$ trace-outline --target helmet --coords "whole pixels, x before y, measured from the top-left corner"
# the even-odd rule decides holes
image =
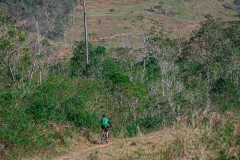
[[[103,117],[106,117],[105,113],[104,115],[103,113]]]

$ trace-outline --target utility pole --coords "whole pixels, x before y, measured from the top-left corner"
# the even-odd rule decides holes
[[[83,0],[83,4],[84,14],[84,23],[85,37],[85,42],[86,56],[86,75],[88,78],[88,67],[89,63],[88,56],[88,39],[87,26],[86,11],[86,7],[85,0]]]

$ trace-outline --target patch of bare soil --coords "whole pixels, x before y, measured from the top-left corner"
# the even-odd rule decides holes
[[[200,24],[196,22],[195,22],[191,23],[187,23],[181,26],[177,27],[170,27],[165,29],[165,31],[176,31],[184,29],[190,27],[196,27],[196,26]]]
[[[69,51],[71,50],[70,46],[69,48],[66,48],[58,53],[58,55],[57,53],[58,57],[60,57],[64,55]]]

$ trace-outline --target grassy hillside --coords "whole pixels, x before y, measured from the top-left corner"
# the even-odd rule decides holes
[[[206,15],[211,13],[212,18],[219,19],[226,22],[238,20],[236,14],[235,7],[232,0],[225,0],[221,1],[215,0],[204,0],[184,1],[178,0],[158,1],[154,0],[138,1],[113,1],[115,0],[97,4],[89,2],[89,6],[87,7],[88,31],[89,33],[93,33],[100,38],[105,36],[107,40],[110,36],[126,33],[130,35],[117,38],[111,38],[107,41],[109,44],[125,46],[130,45],[137,45],[137,43],[142,43],[141,37],[142,29],[148,31],[153,26],[159,30],[163,30],[173,38],[180,38],[191,35],[189,34],[198,28],[200,22],[206,20]],[[67,41],[79,40],[80,36],[79,36],[83,31],[83,15],[82,8],[79,6],[74,10],[73,25],[66,37]],[[145,18],[139,21],[139,17]]]

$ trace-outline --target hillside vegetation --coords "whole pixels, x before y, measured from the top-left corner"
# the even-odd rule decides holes
[[[75,41],[72,46],[72,54],[70,58],[63,58],[57,59],[52,52],[56,41],[49,37],[40,30],[27,30],[18,26],[16,22],[16,17],[10,13],[2,12],[0,16],[0,127],[0,153],[1,159],[23,159],[36,156],[51,158],[59,154],[57,147],[62,146],[70,146],[74,144],[74,139],[83,139],[78,143],[85,144],[90,143],[94,144],[98,143],[98,139],[93,136],[99,134],[99,119],[103,113],[107,114],[113,125],[111,129],[113,137],[119,138],[112,144],[126,146],[123,138],[146,134],[161,129],[159,133],[167,136],[163,132],[175,127],[180,130],[185,127],[189,129],[181,130],[182,136],[175,134],[167,140],[167,144],[163,143],[158,146],[153,141],[141,143],[147,148],[140,147],[136,150],[121,156],[121,151],[116,157],[120,159],[156,159],[161,156],[165,159],[195,158],[199,159],[203,157],[210,159],[238,159],[240,155],[240,128],[239,124],[240,98],[240,24],[225,23],[220,20],[210,19],[199,24],[199,28],[193,32],[185,39],[173,39],[156,25],[152,26],[150,31],[145,30],[143,38],[142,47],[136,48],[129,46],[107,47],[103,40],[96,44],[89,43],[89,65],[85,66],[85,41]],[[189,152],[185,150],[184,133],[190,136]],[[12,5],[19,3],[28,6],[27,1],[12,1]],[[137,140],[129,146],[137,146],[142,142]],[[141,24],[145,17],[141,15],[137,20]],[[194,152],[194,148],[202,149],[204,153]],[[36,19],[35,27],[44,22]],[[196,133],[196,139],[191,138]],[[151,146],[152,150],[146,152]]]
[[[144,32],[146,35],[148,31],[152,29],[164,31],[170,38],[177,38],[188,37],[192,31],[199,29],[199,23],[206,20],[208,16],[226,22],[233,23],[238,20],[236,13],[236,6],[234,5],[232,0],[159,0],[125,0],[121,1],[117,0],[99,1],[87,1],[87,17],[88,29],[90,40],[103,39],[106,41],[107,47],[111,46],[118,47],[118,45],[137,48],[142,46],[142,39]],[[73,26],[66,35],[66,41],[69,42],[82,39],[78,36],[84,31],[83,22],[83,12],[82,8],[79,4],[73,12]]]
[[[71,19],[71,15],[73,11],[73,9],[75,5],[79,1],[75,0],[50,0],[46,1],[42,0],[33,0],[35,1],[29,0],[4,0],[0,1],[0,9],[5,11],[6,12],[7,12],[19,22],[19,27],[20,27],[25,30],[33,31],[37,31],[38,32],[43,36],[50,39],[55,39],[60,37],[64,35],[65,30],[69,27],[69,22]]]

